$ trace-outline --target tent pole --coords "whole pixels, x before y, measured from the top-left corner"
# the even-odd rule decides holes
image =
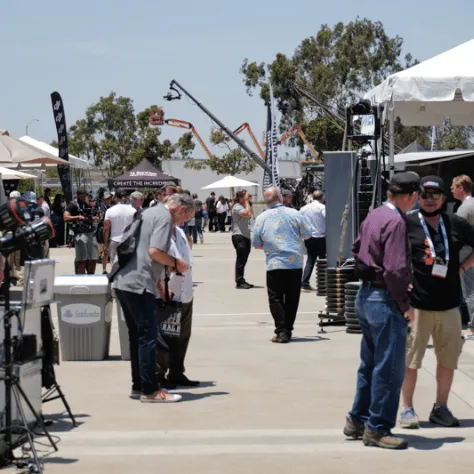
[[[394,127],[395,117],[394,105],[393,102],[390,102],[389,107],[389,155],[388,159],[389,167],[389,178],[391,179],[394,173],[394,151],[395,147],[394,140],[395,131]]]

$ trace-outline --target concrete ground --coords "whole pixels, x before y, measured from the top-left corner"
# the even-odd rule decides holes
[[[194,280],[196,284],[193,334],[187,358],[187,376],[203,381],[200,389],[178,390],[183,396],[183,403],[147,405],[129,399],[130,381],[129,363],[120,360],[119,338],[115,317],[111,340],[111,359],[101,362],[62,362],[57,371],[58,379],[81,426],[73,429],[59,401],[44,405],[44,413],[58,421],[50,430],[61,439],[58,452],[44,461],[47,474],[102,473],[126,474],[148,472],[208,474],[215,473],[303,473],[319,471],[327,474],[358,471],[378,473],[444,473],[450,468],[457,473],[472,472],[472,455],[474,448],[474,343],[466,343],[450,402],[451,409],[461,419],[462,427],[456,429],[438,428],[426,422],[432,405],[435,391],[435,359],[432,349],[428,350],[423,369],[420,373],[416,398],[417,410],[423,422],[422,430],[409,432],[410,449],[402,453],[364,447],[360,441],[346,441],[341,432],[354,395],[360,336],[346,334],[342,327],[327,328],[327,334],[319,334],[317,313],[324,307],[324,300],[312,294],[303,293],[293,343],[286,345],[271,344],[272,322],[266,299],[264,257],[262,252],[253,250],[247,268],[247,280],[258,286],[252,290],[236,290],[233,281],[234,252],[229,234],[206,234],[205,244],[194,246]],[[52,257],[58,261],[56,275],[73,272],[73,250],[52,250]]]

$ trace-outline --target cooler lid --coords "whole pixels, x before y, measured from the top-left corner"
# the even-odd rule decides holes
[[[107,275],[60,275],[55,278],[54,285],[54,293],[60,295],[69,295],[73,294],[82,295],[101,295],[110,294],[111,288]]]

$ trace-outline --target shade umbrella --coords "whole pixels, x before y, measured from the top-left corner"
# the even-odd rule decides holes
[[[2,179],[7,180],[28,179],[37,179],[37,176],[12,169],[3,167],[0,167],[0,174],[2,178]]]
[[[202,188],[200,188],[204,190],[209,189],[232,188],[243,187],[248,187],[259,186],[259,184],[238,178],[231,176],[225,176],[224,178],[206,186]]]
[[[36,164],[40,165],[47,164],[57,165],[62,164],[69,164],[68,162],[49,153],[26,143],[24,143],[13,137],[6,135],[0,135],[0,164],[8,165],[29,164]]]

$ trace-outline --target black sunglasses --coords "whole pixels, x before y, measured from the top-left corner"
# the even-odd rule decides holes
[[[425,191],[421,193],[421,198],[424,199],[428,199],[439,200],[442,194],[441,192],[437,191],[427,192]]]

